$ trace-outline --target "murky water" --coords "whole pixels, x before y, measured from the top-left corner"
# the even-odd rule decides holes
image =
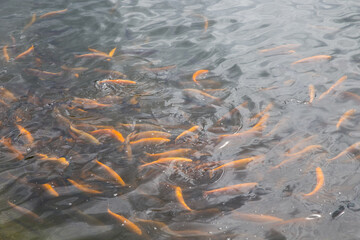
[[[360,235],[359,143],[360,131],[358,124],[360,93],[359,82],[359,16],[360,4],[356,1],[325,0],[321,1],[226,1],[35,1],[3,0],[0,5],[2,23],[0,27],[1,62],[0,117],[0,239],[358,239]],[[150,155],[163,152],[167,155]]]

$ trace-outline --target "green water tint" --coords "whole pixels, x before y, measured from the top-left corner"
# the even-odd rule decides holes
[[[359,236],[358,225],[358,153],[359,132],[357,115],[360,92],[357,86],[359,52],[355,9],[356,1],[340,2],[311,1],[306,3],[296,1],[284,2],[279,0],[271,2],[251,1],[233,2],[223,0],[202,2],[102,1],[36,1],[4,1],[0,10],[4,24],[0,26],[1,63],[0,116],[1,125],[0,134],[0,239],[340,239],[352,239]],[[161,131],[163,139],[141,142],[140,134],[146,131]],[[172,152],[157,158],[152,154],[187,148],[184,152]],[[316,186],[320,167],[324,175],[324,185]],[[350,109],[355,109],[338,127],[341,116]],[[35,49],[19,57],[33,45]],[[148,164],[160,158],[160,164]],[[44,184],[52,185],[53,190],[47,189]]]

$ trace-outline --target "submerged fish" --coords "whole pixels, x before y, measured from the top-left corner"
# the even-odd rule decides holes
[[[49,12],[44,14],[39,17],[41,19],[49,17],[55,15],[63,13],[67,11],[68,11],[68,9],[65,9],[56,11]]]
[[[322,169],[319,167],[317,167],[316,170],[317,182],[315,187],[314,190],[309,193],[303,195],[307,197],[310,196],[311,196],[318,192],[323,186],[325,181],[324,179],[324,175]]]
[[[141,236],[142,234],[142,230],[135,224],[128,219],[120,215],[113,212],[108,208],[107,210],[110,215],[117,220],[126,228],[130,231],[136,234]]]

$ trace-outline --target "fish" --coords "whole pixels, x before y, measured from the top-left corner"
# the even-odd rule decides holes
[[[71,125],[70,124],[70,129],[75,133],[82,139],[90,143],[98,145],[102,144],[96,139],[96,138],[89,134],[81,130],[75,128]]]
[[[22,53],[15,57],[15,60],[17,60],[24,57],[28,55],[32,52],[34,51],[34,47],[32,44],[32,46]]]
[[[252,117],[251,119],[255,119],[261,117],[266,113],[271,110],[272,106],[273,108],[273,103],[269,103],[264,109],[265,110],[263,110]]]
[[[336,128],[339,129],[339,128],[344,121],[350,117],[355,114],[356,110],[355,109],[351,109],[347,111],[341,116],[336,125]]]
[[[26,71],[27,72],[32,75],[39,77],[40,79],[44,79],[50,77],[58,77],[63,75],[63,72],[59,72],[55,73],[53,72],[43,71],[36,69],[31,68],[27,68]]]
[[[205,74],[209,72],[209,70],[199,70],[197,71],[193,74],[192,79],[197,85],[201,85],[197,82],[197,80],[196,78],[200,75],[201,75]]]
[[[131,124],[127,124],[119,123],[117,127],[124,128],[130,131],[137,130],[143,131],[148,130],[161,130],[164,129],[160,126],[156,126],[158,125],[143,123],[145,124],[135,123]]]
[[[320,95],[319,99],[322,99],[323,98],[329,93],[337,86],[341,84],[341,83],[347,79],[347,76],[345,75],[342,77],[336,82],[326,91]]]
[[[146,131],[144,132],[140,132],[133,135],[132,136],[130,139],[133,140],[138,140],[144,138],[170,138],[171,136],[171,134],[166,132],[158,131]]]
[[[135,141],[131,141],[129,144],[133,147],[146,146],[153,145],[151,146],[158,145],[170,142],[170,139],[164,138],[143,138]]]
[[[175,143],[179,141],[181,139],[183,139],[187,137],[195,132],[199,129],[199,125],[198,127],[197,125],[190,128],[191,129],[186,130],[177,136],[175,140]]]
[[[12,145],[11,140],[10,138],[6,138],[4,137],[0,139],[0,143],[1,143],[7,147],[11,152],[15,154],[17,159],[19,160],[23,160],[24,158],[23,154]]]
[[[135,224],[126,218],[120,215],[113,212],[108,208],[107,210],[110,215],[118,221],[126,228],[130,231],[140,236],[142,235],[142,230]]]
[[[360,146],[360,142],[357,142],[353,144],[340,153],[336,156],[330,159],[328,159],[328,161],[332,161],[337,159],[345,155],[349,152],[350,152],[355,149],[356,149]]]
[[[258,185],[259,184],[255,182],[251,182],[249,183],[245,183],[234,185],[229,186],[221,188],[205,191],[204,194],[205,197],[209,195],[216,194],[214,195],[232,194],[244,193],[250,191],[250,190]]]
[[[204,21],[204,28],[203,32],[205,33],[207,31],[209,23],[208,22],[208,18],[203,15],[199,14],[192,14],[195,16],[202,18]]]
[[[128,160],[131,161],[133,160],[132,149],[130,143],[130,139],[134,133],[133,131],[132,133],[131,133],[126,137],[125,142],[125,151],[127,155]]]
[[[292,65],[294,65],[300,63],[304,63],[320,60],[328,60],[332,59],[332,56],[326,55],[317,55],[315,56],[309,57],[301,59],[292,63]]]
[[[20,125],[16,125],[19,131],[20,131],[20,135],[24,135],[27,141],[28,146],[29,145],[33,144],[34,140],[34,139],[30,132]]]
[[[269,118],[269,114],[267,113],[261,117],[257,124],[255,124],[252,128],[242,132],[231,134],[224,134],[219,136],[218,139],[219,140],[227,139],[232,138],[237,138],[248,137],[254,135],[258,135],[263,131],[265,127],[265,123],[268,119]]]
[[[313,191],[309,192],[311,193],[304,194],[302,195],[306,197],[314,195],[316,193],[323,187],[325,179],[324,181],[324,175],[322,169],[319,167],[316,168],[317,183]]]
[[[218,120],[217,121],[215,124],[215,125],[219,125],[224,121],[232,116],[237,112],[239,112],[239,109],[242,108],[246,107],[248,105],[248,101],[245,101],[245,102],[232,109],[232,110],[225,114]]]
[[[71,68],[64,65],[62,65],[61,68],[62,69],[65,71],[76,73],[81,73],[89,69],[85,67],[81,67]]]
[[[109,79],[105,80],[97,81],[98,84],[113,83],[113,84],[122,85],[133,85],[138,84],[134,81],[121,79]]]
[[[145,66],[141,67],[145,70],[148,71],[156,72],[168,70],[175,68],[176,68],[176,65],[169,65],[171,66],[167,66],[155,68],[149,68]]]
[[[17,101],[17,99],[14,94],[5,88],[4,87],[0,87],[0,92],[1,98],[6,98],[4,99],[11,102],[13,101]]]
[[[195,150],[188,148],[179,148],[181,149],[177,149],[164,152],[160,153],[151,154],[149,153],[145,153],[148,157],[157,158],[175,157],[183,157],[188,155],[194,152],[195,152]]]
[[[91,109],[107,107],[111,107],[113,105],[109,104],[104,104],[100,103],[95,100],[84,98],[73,97],[75,98],[71,102],[77,106],[81,106],[83,108],[87,109]]]
[[[360,96],[354,93],[350,92],[346,92],[348,91],[341,93],[346,96],[350,97],[355,100],[360,101]]]
[[[213,96],[203,91],[196,89],[183,89],[183,92],[186,96],[190,98],[194,98],[201,101],[208,101],[218,103],[222,102],[221,101],[221,99]]]
[[[107,59],[111,59],[111,58],[108,54],[98,53],[89,53],[87,54],[75,55],[75,58],[94,58]]]
[[[147,166],[151,166],[151,165],[167,163],[175,161],[178,162],[192,162],[192,159],[187,158],[175,157],[167,157],[165,158],[161,158],[155,161],[141,165],[140,164],[139,168],[143,168]]]
[[[86,185],[83,185],[78,183],[73,180],[69,179],[67,179],[72,185],[81,191],[86,193],[95,194],[99,194],[103,192],[96,190],[90,188]]]
[[[35,24],[36,18],[36,14],[35,12],[32,16],[32,18],[30,22],[24,27],[23,31],[24,31],[29,28],[29,27],[33,25],[34,22]]]
[[[113,57],[114,54],[117,48],[116,47],[114,48],[110,51],[108,55],[111,57]]]
[[[25,208],[18,206],[13,203],[12,204],[9,200],[8,203],[12,208],[13,208],[20,213],[29,217],[37,221],[41,220],[40,216],[29,210]]]
[[[250,222],[265,223],[280,222],[284,221],[283,219],[276,217],[268,215],[258,214],[252,214],[236,212],[231,213],[236,217],[237,217]]]
[[[298,152],[292,153],[285,153],[284,155],[289,157],[301,155],[310,151],[318,149],[322,149],[324,148],[320,145],[311,145]]]
[[[39,17],[39,19],[47,18],[48,17],[59,14],[63,13],[67,11],[68,11],[67,7],[66,9],[55,11],[49,12],[44,14]]]
[[[261,159],[265,156],[261,155],[258,155],[260,156],[257,156],[246,158],[241,159],[229,162],[211,170],[213,172],[223,168],[231,167],[236,168],[242,168],[246,166],[249,163],[255,160]]]
[[[55,197],[59,197],[59,193],[55,191],[53,187],[49,184],[41,184],[41,187],[52,196]]]
[[[97,160],[95,160],[95,162],[107,171],[115,180],[123,186],[126,186],[125,182],[123,180],[113,169],[102,163]]]
[[[41,160],[48,161],[56,161],[63,165],[68,166],[69,164],[69,162],[65,159],[67,158],[61,157],[62,158],[53,157],[49,157],[45,154],[38,153],[36,154]]]
[[[315,89],[314,85],[310,84],[309,87],[309,103],[312,103],[315,97]]]
[[[176,186],[175,189],[175,195],[177,199],[184,208],[189,211],[193,211],[185,202],[183,197],[182,190],[180,187]]]
[[[96,130],[89,133],[93,135],[96,134],[104,134],[108,135],[112,137],[118,141],[122,143],[124,143],[125,140],[122,134],[119,132],[113,129],[98,129],[100,130]]]
[[[265,53],[273,51],[281,50],[285,50],[293,48],[296,48],[300,46],[300,44],[284,44],[286,45],[281,45],[276,47],[267,49],[262,49],[258,51],[261,53]]]
[[[10,58],[8,54],[7,47],[8,49],[8,45],[5,45],[3,48],[3,54],[6,62],[9,62]]]

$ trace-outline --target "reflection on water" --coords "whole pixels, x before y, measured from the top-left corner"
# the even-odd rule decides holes
[[[1,37],[0,140],[0,237],[6,239],[310,239],[356,239],[359,235],[359,150],[358,103],[360,99],[360,90],[356,83],[359,79],[358,20],[358,3],[354,1],[225,1],[72,1],[14,1],[3,1],[0,12],[4,23],[0,28]]]

